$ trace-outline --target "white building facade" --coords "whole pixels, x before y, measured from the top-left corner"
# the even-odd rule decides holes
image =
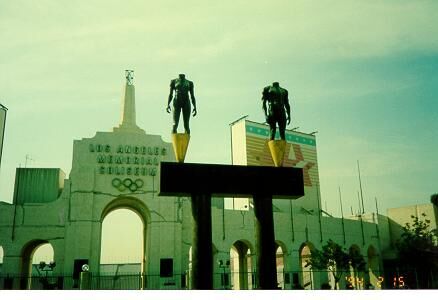
[[[135,124],[135,87],[128,81],[122,103],[122,116],[120,125],[109,132],[97,132],[95,136],[74,141],[72,167],[68,178],[58,169],[17,169],[14,199],[13,204],[0,202],[0,245],[3,251],[3,261],[0,271],[0,288],[30,289],[35,287],[30,275],[33,252],[41,245],[48,243],[53,247],[56,265],[51,274],[55,279],[51,288],[74,289],[79,288],[79,275],[82,265],[87,264],[94,278],[92,288],[123,288],[100,280],[101,261],[102,222],[109,213],[124,208],[134,211],[143,223],[142,246],[143,256],[139,274],[125,288],[152,289],[189,289],[191,234],[192,230],[190,200],[183,197],[159,197],[160,161],[175,161],[171,144],[163,141],[162,136],[147,134]],[[392,247],[387,218],[361,216],[356,220],[323,216],[321,208],[315,136],[287,130],[288,143],[285,166],[304,168],[305,196],[296,200],[274,200],[275,235],[277,246],[277,280],[280,288],[319,289],[323,283],[335,284],[327,271],[312,271],[307,261],[311,248],[321,248],[329,238],[345,247],[359,252],[365,257],[368,271],[362,274],[348,273],[340,282],[339,289],[351,285],[357,289],[363,289],[367,283],[380,289],[384,280],[382,266],[382,253]],[[225,199],[214,198],[212,204],[214,289],[255,289],[254,279],[257,274],[255,246],[254,217],[250,199]],[[243,165],[272,165],[267,149],[267,126],[243,119],[232,125],[233,163]],[[232,203],[233,209],[226,209],[227,204]]]

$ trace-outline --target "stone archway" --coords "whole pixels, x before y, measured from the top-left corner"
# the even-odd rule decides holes
[[[4,254],[4,250],[2,246],[0,244],[0,290],[4,290],[5,289],[5,285],[8,285],[4,283],[7,279],[6,280],[3,270],[3,259],[5,255]]]
[[[362,266],[358,265],[362,259],[363,263],[364,261],[361,252],[361,250],[359,246],[355,244],[354,244],[350,246],[349,250],[350,260],[351,258],[350,265],[350,275],[348,279],[347,286],[347,288],[360,289],[364,289],[364,284],[365,280],[363,272]]]
[[[253,259],[252,259],[254,251],[251,244],[247,241],[239,240],[234,243],[230,249],[230,264],[231,278],[232,288],[242,290],[249,289],[253,289],[254,275],[256,275],[252,273],[253,263]]]
[[[218,259],[219,251],[215,244],[212,244],[213,270],[220,273],[216,273],[213,275],[219,275],[220,280],[217,281],[220,282],[220,286],[224,288],[225,286],[229,286],[229,276],[228,272],[224,268],[229,267],[229,260],[228,262],[228,266],[226,261]],[[190,246],[188,253],[188,263],[186,272],[184,276],[184,282],[182,287],[185,288],[192,289],[191,281],[192,271],[192,246]],[[216,266],[214,262],[217,262]]]
[[[280,241],[276,241],[276,263],[277,283],[279,288],[284,289],[285,287],[285,276],[284,271],[286,268],[285,262],[286,264],[285,255],[287,254],[287,250],[285,245],[284,243]]]
[[[190,279],[192,275],[192,246],[190,246],[188,256],[189,256],[188,263],[188,267],[186,281],[186,285],[190,290],[191,288],[191,281]]]
[[[102,225],[105,218],[111,213],[117,210],[124,209],[129,210],[133,212],[139,217],[141,221],[143,226],[142,233],[143,242],[142,243],[142,250],[141,267],[140,267],[142,279],[141,281],[140,288],[142,289],[146,288],[146,282],[148,259],[149,246],[150,234],[150,228],[149,224],[151,219],[149,210],[145,204],[140,200],[134,197],[121,197],[115,199],[108,203],[102,211],[100,220]],[[102,238],[102,229],[101,227],[100,238]],[[100,255],[99,256],[99,266],[100,264]],[[100,247],[100,251],[102,251],[102,247]]]
[[[310,264],[309,265],[309,260],[311,256],[311,250],[314,249],[314,245],[309,242],[307,242],[302,244],[299,251],[300,255],[301,280],[301,288],[305,289],[310,290],[314,289],[315,286],[314,277],[313,271]]]
[[[2,246],[0,244],[0,276],[2,273],[2,267],[3,263],[4,251]]]
[[[27,243],[22,249],[21,253],[20,272],[21,276],[20,281],[20,289],[31,289],[33,284],[32,277],[33,269],[32,271],[33,265],[32,266],[34,255],[38,248],[44,245],[49,244],[52,249],[54,258],[54,250],[52,245],[46,240],[39,239],[35,239]],[[45,289],[49,287],[45,286],[43,281],[43,286],[38,287],[37,289]],[[51,262],[46,262],[49,263]]]
[[[380,271],[379,256],[375,247],[371,245],[368,247],[367,256],[368,274],[369,278],[368,282],[375,288],[380,288],[381,283],[379,277],[381,276]]]

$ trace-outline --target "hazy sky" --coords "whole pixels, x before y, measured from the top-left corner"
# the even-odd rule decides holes
[[[374,210],[374,197],[378,198],[381,213],[387,208],[429,202],[430,194],[438,192],[437,154],[438,144],[438,1],[305,1],[190,1],[63,1],[0,1],[0,103],[9,108],[0,174],[0,200],[11,203],[15,168],[25,165],[27,154],[34,160],[27,163],[27,167],[60,167],[69,175],[71,165],[73,140],[94,136],[96,131],[109,131],[119,123],[124,69],[135,69],[137,124],[149,133],[162,135],[169,142],[171,116],[165,112],[169,82],[183,71],[194,82],[199,114],[192,122],[192,138],[186,162],[230,163],[230,144],[229,123],[247,113],[252,121],[263,122],[260,96],[263,87],[277,80],[290,91],[292,108],[292,121],[290,128],[298,126],[303,133],[316,130],[323,209],[327,206],[329,212],[339,215],[338,186],[341,186],[345,212],[358,207],[358,182],[356,161],[360,160],[366,211]]]

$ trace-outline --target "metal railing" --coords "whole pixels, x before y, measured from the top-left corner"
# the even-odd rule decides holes
[[[338,284],[337,289],[438,289],[438,274],[433,272],[418,272],[414,269],[401,271],[396,269],[394,270],[386,270],[381,274],[343,272],[341,279]],[[170,277],[160,277],[160,275],[146,275],[138,274],[90,274],[89,289],[96,290],[139,290],[143,289],[154,290],[190,289],[190,279],[188,274],[175,274]],[[80,279],[71,275],[44,275],[28,277],[21,276],[0,274],[0,289],[46,290],[50,289],[67,290],[80,289],[81,284]],[[329,272],[323,271],[291,271],[277,273],[278,288],[290,290],[299,289],[316,290],[329,288],[334,290],[334,281]],[[213,275],[214,289],[257,289],[257,272],[234,272],[224,271]]]

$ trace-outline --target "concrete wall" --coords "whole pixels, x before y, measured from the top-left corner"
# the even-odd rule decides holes
[[[27,203],[45,203],[55,201],[59,196],[62,191],[64,184],[65,174],[61,169],[49,168],[51,169],[35,168],[17,168],[16,173],[15,186],[13,200],[14,198],[14,203],[20,204]]]
[[[431,203],[427,204],[421,204],[403,207],[398,208],[394,208],[388,209],[387,214],[389,221],[389,227],[392,245],[394,246],[396,242],[400,238],[403,231],[403,228],[407,223],[412,224],[412,220],[411,216],[418,217],[421,221],[427,219],[431,221],[430,225],[430,229],[437,229],[438,211],[437,206]],[[424,213],[427,216],[423,216]]]

